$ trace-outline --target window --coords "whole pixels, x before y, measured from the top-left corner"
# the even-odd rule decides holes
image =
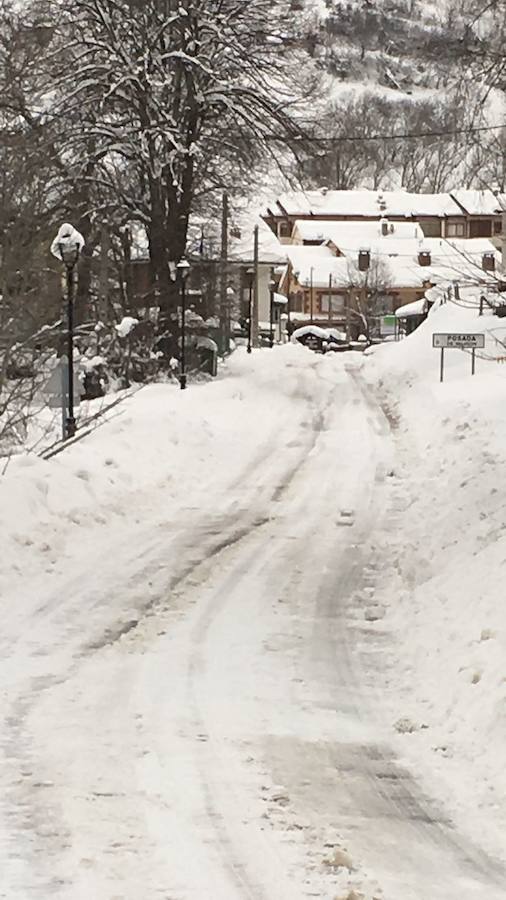
[[[441,219],[431,219],[429,220],[424,220],[420,221],[421,228],[425,237],[440,237],[442,233],[441,226]]]
[[[278,229],[278,233],[280,238],[291,238],[291,226],[289,222],[284,221],[279,223]]]
[[[481,220],[470,221],[470,237],[490,237],[492,233],[492,223],[490,219],[485,219]]]
[[[381,294],[377,299],[375,307],[375,311],[378,316],[383,316],[392,314],[395,308],[396,304],[396,299],[393,295],[389,294]]]
[[[501,220],[495,220],[494,223],[494,234],[501,234],[502,232],[502,224]]]
[[[465,223],[461,222],[458,223],[454,222],[449,222],[447,225],[447,237],[465,237]]]
[[[331,295],[327,294],[320,294],[320,306],[321,312],[329,312],[329,299],[331,304],[330,312],[340,312],[344,311],[344,296],[340,295]]]

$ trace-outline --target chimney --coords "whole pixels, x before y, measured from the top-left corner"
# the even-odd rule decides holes
[[[359,251],[358,260],[358,265],[359,271],[363,272],[368,270],[370,266],[370,251],[363,249]]]
[[[389,224],[387,219],[384,218],[380,220],[381,234],[383,236],[387,236],[389,233]]]
[[[425,267],[431,265],[431,254],[429,250],[420,249],[418,255],[418,265]]]
[[[495,272],[495,256],[493,252],[486,252],[482,254],[482,267],[484,271],[491,272]]]

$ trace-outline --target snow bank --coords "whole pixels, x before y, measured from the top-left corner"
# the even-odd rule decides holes
[[[254,352],[251,357],[239,350],[230,361],[222,379],[182,391],[170,384],[149,385],[116,409],[114,417],[90,436],[47,462],[30,453],[13,457],[0,482],[0,599],[16,596],[21,600],[27,578],[38,578],[45,584],[58,565],[122,529],[128,534],[128,526],[156,514],[162,491],[167,515],[181,508],[195,507],[212,510],[214,500],[234,478],[240,477],[249,460],[244,457],[245,435],[251,434],[251,458],[268,436],[277,433],[295,412],[287,399],[310,400],[315,388],[317,358],[301,345]],[[303,421],[308,412],[302,402],[295,408]]]
[[[495,852],[504,854],[504,829],[506,825],[506,681],[504,665],[506,654],[505,580],[506,576],[506,501],[503,493],[506,474],[506,367],[496,360],[506,353],[497,341],[506,335],[499,319],[450,304],[433,311],[419,329],[403,342],[377,347],[366,365],[367,378],[378,383],[398,436],[401,464],[392,481],[392,526],[384,537],[386,624],[398,640],[399,656],[391,675],[392,696],[396,696],[391,719],[407,719],[414,727],[395,737],[411,763],[431,778],[436,771],[439,791],[466,828],[484,833]],[[446,382],[439,384],[439,352],[431,347],[433,331],[482,331],[486,337],[486,348],[477,360],[477,375],[471,376],[469,354],[456,350],[446,351]],[[400,528],[405,540],[399,544],[394,535]]]

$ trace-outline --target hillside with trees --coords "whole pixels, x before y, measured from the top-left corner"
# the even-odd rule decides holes
[[[504,32],[504,2],[469,2],[428,3],[417,0],[358,0],[354,2],[327,0],[316,8],[307,2],[305,8],[306,44],[325,79],[326,89],[322,97],[321,113],[312,133],[317,150],[305,162],[302,175],[312,186],[324,185],[334,188],[373,187],[401,187],[413,191],[442,191],[461,185],[468,187],[489,187],[503,191],[506,187],[505,132],[500,126],[505,117],[502,36]]]

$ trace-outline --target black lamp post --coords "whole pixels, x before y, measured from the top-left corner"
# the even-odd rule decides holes
[[[76,432],[76,425],[74,413],[74,369],[73,365],[74,353],[74,298],[75,270],[84,242],[82,235],[70,224],[63,224],[60,229],[51,247],[52,254],[64,263],[66,271],[67,317],[68,392],[68,401],[65,433],[66,439],[74,436]]]
[[[269,322],[269,344],[272,349],[274,341],[273,322],[274,302],[274,289],[276,284],[272,279],[269,283],[270,299]]]
[[[181,363],[180,386],[181,390],[185,390],[187,385],[186,364],[186,281],[189,274],[190,266],[187,260],[183,257],[177,265],[177,270],[180,283],[181,299]]]
[[[246,272],[248,283],[248,335],[247,352],[252,353],[252,330],[253,308],[253,287],[254,275],[255,273],[253,268],[249,268]]]

